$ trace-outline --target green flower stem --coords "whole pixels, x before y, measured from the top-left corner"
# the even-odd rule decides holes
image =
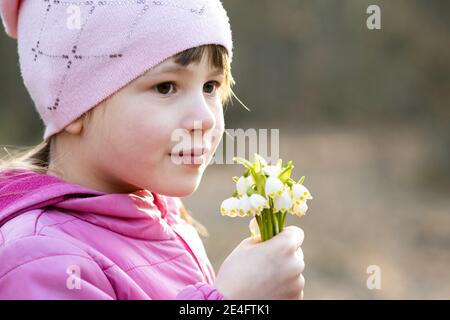
[[[259,229],[261,237],[261,241],[265,241],[263,239],[263,223],[261,219],[263,218],[259,215],[255,215],[255,218],[257,222]]]
[[[262,226],[263,226],[261,232],[262,240],[265,241],[267,240],[267,229],[266,216],[264,212],[264,210],[261,214],[261,218]]]
[[[266,218],[263,214],[262,224],[263,226],[263,241],[266,241],[268,239],[267,228],[267,223],[265,222]]]
[[[282,215],[284,215],[280,212],[277,212],[276,215],[276,217],[278,225],[278,233],[280,233],[283,229],[284,225],[283,227],[282,220]]]
[[[276,227],[277,235],[280,231],[279,230],[280,224],[279,213],[277,213],[274,215],[274,219],[276,222]]]
[[[275,235],[279,233],[279,223],[278,218],[276,213],[271,213],[271,217],[273,221],[273,235]]]
[[[277,219],[278,217],[279,227],[279,232],[281,232],[283,226],[282,225],[282,217],[283,213],[279,212],[276,214],[278,214]]]
[[[287,216],[287,212],[286,212],[282,214],[281,219],[281,225],[280,232],[284,229],[286,217]]]
[[[255,216],[259,226],[262,242],[270,239],[277,234],[283,231],[287,214],[287,212],[284,213],[280,212],[273,213],[273,207],[267,208],[262,211],[260,215]]]
[[[263,228],[262,229],[263,241],[266,241],[267,239],[267,225],[265,221],[265,217],[266,216],[262,215],[262,224]]]
[[[266,210],[266,214],[268,231],[268,239],[271,239],[273,236],[273,227],[272,218],[273,214],[272,214],[271,210]]]

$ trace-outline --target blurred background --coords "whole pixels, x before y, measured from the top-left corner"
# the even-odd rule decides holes
[[[232,69],[236,84],[234,91],[252,112],[246,111],[237,101],[226,109],[226,129],[279,129],[280,139],[279,146],[280,158],[294,161],[294,179],[306,175],[305,183],[314,195],[305,217],[288,217],[287,223],[303,227],[306,236],[303,246],[306,264],[305,276],[306,280],[305,299],[450,299],[450,0],[403,0],[389,1],[343,0],[339,1],[321,0],[222,0],[232,23],[235,50]],[[219,212],[221,201],[230,196],[234,187],[231,177],[242,174],[244,168],[238,165],[213,164],[209,166],[198,190],[192,196],[182,199],[193,216],[208,228],[210,236],[202,239],[217,273],[223,260],[243,238],[249,236],[248,226],[249,218],[222,217]],[[40,142],[43,134],[43,126],[20,77],[16,41],[8,38],[2,29],[0,37],[0,145],[31,146]],[[373,3],[381,7],[381,30],[368,30],[366,8]],[[381,272],[381,289],[367,289],[367,267],[377,265]]]

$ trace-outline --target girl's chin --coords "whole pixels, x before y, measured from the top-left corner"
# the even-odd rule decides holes
[[[185,183],[187,184],[178,184],[172,188],[171,188],[166,192],[164,192],[164,195],[172,197],[185,197],[189,196],[195,192],[198,186],[198,184],[189,184]]]

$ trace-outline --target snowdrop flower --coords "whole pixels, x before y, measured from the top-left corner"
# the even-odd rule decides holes
[[[264,197],[258,194],[252,194],[249,198],[250,204],[252,208],[253,213],[257,215],[261,214],[262,210],[265,208],[269,208],[270,206],[268,200]]]
[[[268,177],[265,184],[265,188],[266,196],[272,198],[273,198],[277,195],[281,195],[284,189],[284,185],[280,179],[273,177]]]
[[[296,202],[288,212],[292,214],[295,215],[302,217],[301,216],[305,215],[308,208],[306,201],[301,201],[298,205]]]
[[[313,199],[313,198],[309,191],[304,185],[300,184],[294,184],[292,187],[292,196],[296,204],[298,204],[309,199]]]
[[[274,201],[274,212],[276,212],[280,211],[283,213],[287,211],[291,208],[292,204],[292,198],[287,189],[281,192],[283,193],[280,195],[276,195],[273,201]]]
[[[248,189],[248,188],[252,187],[255,183],[253,178],[250,174],[248,177],[241,176],[236,183],[236,187],[238,194],[239,197],[241,197],[245,195]]]
[[[270,165],[271,166],[267,166],[262,169],[264,173],[265,174],[272,177],[278,177],[281,171],[281,167],[280,169],[279,167]]]
[[[249,226],[253,239],[257,241],[265,241],[271,238],[282,230],[284,226],[287,212],[300,217],[304,215],[308,209],[307,200],[314,199],[309,191],[303,184],[306,176],[302,176],[298,182],[294,181],[291,177],[293,166],[292,161],[288,161],[283,167],[281,158],[272,165],[268,165],[265,159],[260,156],[256,153],[254,161],[251,162],[243,158],[236,157],[232,159],[245,167],[244,176],[231,178],[235,184],[236,190],[233,190],[232,197],[223,201],[221,208],[222,215],[233,217],[237,216],[242,217],[250,216],[253,218],[250,222]]]
[[[277,178],[278,176],[281,172],[281,161],[278,161],[276,165],[270,165],[264,166],[262,170],[264,174],[268,175],[269,177],[273,177]]]
[[[221,205],[221,212],[222,216],[236,217],[238,213],[239,209],[240,201],[238,198],[234,197],[230,197],[230,198],[224,200]]]
[[[250,216],[252,213],[252,207],[250,203],[250,199],[246,194],[240,199],[239,200],[238,215],[241,217]]]

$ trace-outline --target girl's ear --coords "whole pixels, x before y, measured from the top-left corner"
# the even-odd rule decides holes
[[[79,117],[79,118],[75,120],[64,128],[64,131],[70,134],[72,134],[77,135],[81,133],[83,129],[83,117]]]

